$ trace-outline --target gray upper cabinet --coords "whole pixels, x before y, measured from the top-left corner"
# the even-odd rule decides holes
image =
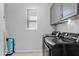
[[[68,18],[77,14],[77,3],[64,3],[62,4],[63,12],[63,19],[64,19]]]
[[[52,7],[50,8],[51,16],[50,14],[51,18],[51,24],[58,24],[64,22],[65,18],[66,19],[73,16],[78,15],[79,15],[79,4],[77,3],[53,3]],[[63,21],[61,21],[62,19]]]

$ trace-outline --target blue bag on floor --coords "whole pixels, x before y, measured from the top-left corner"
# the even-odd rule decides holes
[[[12,55],[14,52],[14,38],[8,38],[6,39],[7,41],[7,52],[8,50],[7,55]]]

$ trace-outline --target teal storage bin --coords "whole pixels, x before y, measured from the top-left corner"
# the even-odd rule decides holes
[[[14,43],[14,38],[8,38],[6,39],[7,43],[7,55],[11,55],[15,52],[14,49],[15,44]]]

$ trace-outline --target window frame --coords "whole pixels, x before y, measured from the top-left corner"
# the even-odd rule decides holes
[[[37,19],[36,17],[36,20],[28,20],[28,9],[34,9],[38,10],[35,8],[26,8],[26,29],[29,30],[37,30]],[[36,28],[31,28],[27,25],[29,25],[29,22],[36,22],[36,26],[35,24]],[[35,16],[37,17],[37,15]],[[37,14],[37,11],[36,12]]]

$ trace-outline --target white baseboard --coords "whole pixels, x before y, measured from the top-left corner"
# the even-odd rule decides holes
[[[42,53],[42,50],[15,50],[15,52],[38,52]]]

